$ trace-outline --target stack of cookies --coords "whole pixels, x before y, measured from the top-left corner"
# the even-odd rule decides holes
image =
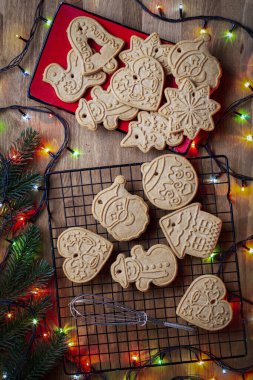
[[[135,283],[137,289],[143,292],[148,290],[151,284],[162,287],[170,284],[177,277],[177,258],[183,259],[187,254],[201,259],[209,257],[215,248],[221,231],[222,222],[218,217],[201,210],[201,203],[190,203],[196,195],[198,187],[198,180],[196,172],[191,164],[186,158],[173,154],[168,154],[159,157],[150,162],[144,163],[141,168],[143,189],[148,201],[158,208],[169,211],[169,214],[161,218],[159,223],[168,244],[155,244],[146,251],[141,245],[136,244],[132,248],[129,257],[120,252],[111,266],[111,277],[124,288],[128,288],[131,283]],[[98,193],[93,200],[92,207],[92,213],[94,217],[108,232],[116,241],[129,241],[138,238],[146,229],[150,221],[148,204],[139,196],[128,193],[126,180],[122,175],[118,175],[112,184]],[[181,299],[176,311],[177,315],[191,323],[208,330],[214,331],[222,329],[230,323],[233,313],[230,305],[224,298],[226,294],[225,284],[216,276],[207,273],[195,279]],[[64,257],[63,268],[65,274],[72,282],[86,283],[95,277],[108,259],[113,249],[112,243],[100,236],[88,230],[79,227],[75,227],[64,231],[58,238],[58,252]]]
[[[132,120],[137,117],[137,121],[130,122],[128,132],[121,143],[121,147],[137,147],[144,152],[148,152],[151,148],[164,149],[166,144],[173,147],[180,145],[185,137],[193,140],[201,130],[210,131],[214,129],[213,115],[220,109],[220,105],[210,98],[210,92],[218,87],[221,74],[221,70],[218,60],[208,52],[209,34],[204,34],[194,40],[182,41],[174,45],[162,44],[157,33],[153,33],[145,39],[132,35],[130,42],[130,49],[121,51],[125,41],[110,34],[94,19],[83,16],[72,20],[67,29],[68,38],[72,48],[68,53],[66,70],[54,62],[45,69],[43,80],[49,83],[53,86],[58,97],[65,102],[80,102],[76,111],[76,118],[79,124],[91,130],[96,130],[99,123],[109,130],[115,130],[118,126],[118,120]],[[168,75],[173,75],[179,88],[165,88],[165,80]],[[93,50],[89,44],[91,39],[101,46],[100,52]],[[105,82],[107,74],[111,75],[109,87],[105,90],[100,86]],[[88,87],[92,87],[90,101],[82,97]],[[117,70],[118,63],[115,57],[119,54],[120,60],[125,66]]]

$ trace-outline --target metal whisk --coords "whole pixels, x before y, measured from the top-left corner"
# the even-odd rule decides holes
[[[168,322],[158,319],[150,317],[143,311],[138,311],[111,299],[100,295],[87,294],[83,294],[74,298],[69,305],[71,313],[74,318],[83,320],[86,324],[93,325],[131,325],[135,324],[143,326],[148,322],[158,325],[162,325],[166,327],[181,329],[193,332],[195,328],[186,325]]]

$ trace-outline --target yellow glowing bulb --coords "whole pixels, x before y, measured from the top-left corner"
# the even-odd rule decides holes
[[[159,4],[157,5],[156,6],[157,10],[162,10],[162,6]]]
[[[245,187],[243,185],[241,188],[241,191],[245,192],[243,191],[245,191]]]
[[[200,30],[200,34],[204,34],[207,33],[207,29],[203,28]]]
[[[248,135],[247,134],[246,139],[248,142],[252,142],[253,140],[253,136],[252,135]]]
[[[7,312],[7,318],[10,319],[11,319],[13,315],[11,315],[13,314],[9,312],[8,314]]]
[[[191,146],[193,148],[197,147],[196,146],[196,145],[195,141],[192,141]]]
[[[199,361],[198,364],[199,365],[201,366],[205,363],[203,361]]]
[[[249,253],[252,254],[253,252],[253,248],[249,248]]]
[[[247,89],[248,88],[250,87],[250,82],[245,82],[244,85]]]
[[[20,35],[18,34],[16,34],[16,38],[20,38]]]
[[[138,360],[138,356],[137,355],[133,355],[132,358],[133,361],[137,361]]]

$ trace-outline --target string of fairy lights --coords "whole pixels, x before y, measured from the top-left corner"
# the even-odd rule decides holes
[[[155,11],[151,10],[140,0],[134,0],[146,13],[155,18],[170,23],[180,23],[200,20],[203,24],[200,30],[200,34],[208,32],[208,22],[215,21],[229,23],[229,27],[224,33],[224,38],[231,40],[235,39],[235,28],[241,28],[253,39],[253,30],[239,22],[235,20],[219,16],[208,16],[204,15],[194,16],[186,16],[184,6],[181,2],[178,6],[179,18],[168,18],[165,14],[163,5],[158,4],[154,7]],[[60,157],[64,151],[68,151],[73,157],[78,157],[81,152],[68,146],[69,138],[69,129],[68,122],[59,114],[44,106],[30,107],[19,105],[10,105],[12,106],[0,108],[0,113],[5,111],[12,110],[18,112],[21,116],[21,120],[25,122],[30,122],[32,118],[30,112],[37,112],[48,116],[53,121],[58,120],[63,128],[64,135],[63,141],[58,150],[54,153],[47,145],[43,145],[39,148],[50,157],[50,161],[47,166],[44,172],[44,178],[53,168],[56,162]],[[29,70],[22,67],[22,61],[28,52],[33,39],[40,24],[43,22],[46,27],[50,27],[53,19],[44,17],[42,14],[44,0],[40,0],[36,9],[32,26],[28,37],[26,38],[18,34],[15,37],[25,44],[23,50],[6,65],[0,69],[0,73],[16,68],[20,70],[22,75],[26,77],[30,76]],[[253,96],[253,85],[251,81],[247,80],[244,85],[251,93],[245,97],[237,100],[230,105],[216,122],[217,125],[224,121],[227,117],[234,115],[236,119],[242,123],[247,123],[250,119],[249,115],[240,109],[242,105],[252,100]],[[209,352],[205,352],[195,347],[187,345],[184,348],[194,353],[197,361],[200,366],[204,365],[206,356],[222,368],[222,373],[225,374],[229,371],[235,372],[241,374],[244,380],[246,374],[253,366],[238,369],[231,366],[218,359]],[[140,370],[151,364],[156,364],[161,365],[165,364],[165,355],[176,350],[180,347],[172,346],[156,353],[141,364],[138,354],[134,353],[131,356],[131,360],[135,373],[133,379],[136,379]],[[248,244],[253,238],[253,234],[245,239],[238,242],[220,255],[218,262],[220,263],[218,273],[229,255],[235,252],[236,247],[242,247],[253,255],[253,247],[249,247]],[[215,155],[210,146],[210,134],[206,142],[202,142],[192,141],[191,146],[193,150],[199,147],[205,149],[209,156],[213,158],[221,171],[226,171],[224,165]],[[35,183],[33,191],[44,191],[37,207],[36,212],[30,219],[24,220],[24,223],[30,221],[34,222],[44,207],[46,196],[46,191],[44,187],[38,187]],[[230,168],[230,175],[241,182],[241,191],[244,192],[248,182],[253,182],[253,177],[238,173]],[[72,379],[80,379],[89,375],[88,373],[92,368],[87,360],[85,371],[87,374],[76,373]],[[175,377],[171,380],[188,379],[203,380],[200,376],[181,376]],[[253,143],[253,133],[248,133],[244,139],[247,143]],[[34,334],[39,323],[38,319],[34,316],[32,323],[34,326]],[[210,178],[210,181],[215,183],[219,180],[219,176]],[[130,380],[132,374],[132,370],[128,371],[126,379]],[[243,302],[244,301],[252,305],[252,301],[242,297]],[[70,340],[68,344],[71,349],[75,344]],[[13,313],[8,313],[7,318],[13,318]],[[9,160],[16,160],[15,153]],[[48,333],[44,332],[42,337],[46,338]],[[101,378],[106,378],[105,374],[101,373]],[[7,378],[4,373],[1,378]],[[60,328],[62,332],[66,333],[66,331]],[[0,199],[0,207],[3,205]],[[212,255],[210,259],[215,259]],[[37,294],[40,289],[36,290]]]

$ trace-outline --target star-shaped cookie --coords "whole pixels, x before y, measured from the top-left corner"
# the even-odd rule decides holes
[[[168,54],[171,49],[173,45],[167,44],[161,44],[160,38],[158,33],[153,33],[144,40],[141,38],[136,36],[132,36],[130,40],[130,49],[123,51],[119,54],[119,58],[128,66],[131,62],[136,60],[138,58],[146,56],[150,56],[158,60],[162,66],[164,70],[166,75],[172,74],[170,68],[168,61]]]
[[[189,80],[185,79],[178,89],[172,88],[165,88],[165,95],[167,102],[165,105],[160,108],[158,112],[171,122],[171,132],[176,133],[181,132],[190,139],[194,139],[201,129],[208,131],[213,130],[215,126],[212,117],[220,108],[220,104],[210,98],[210,90],[209,86],[204,85],[197,87]]]

